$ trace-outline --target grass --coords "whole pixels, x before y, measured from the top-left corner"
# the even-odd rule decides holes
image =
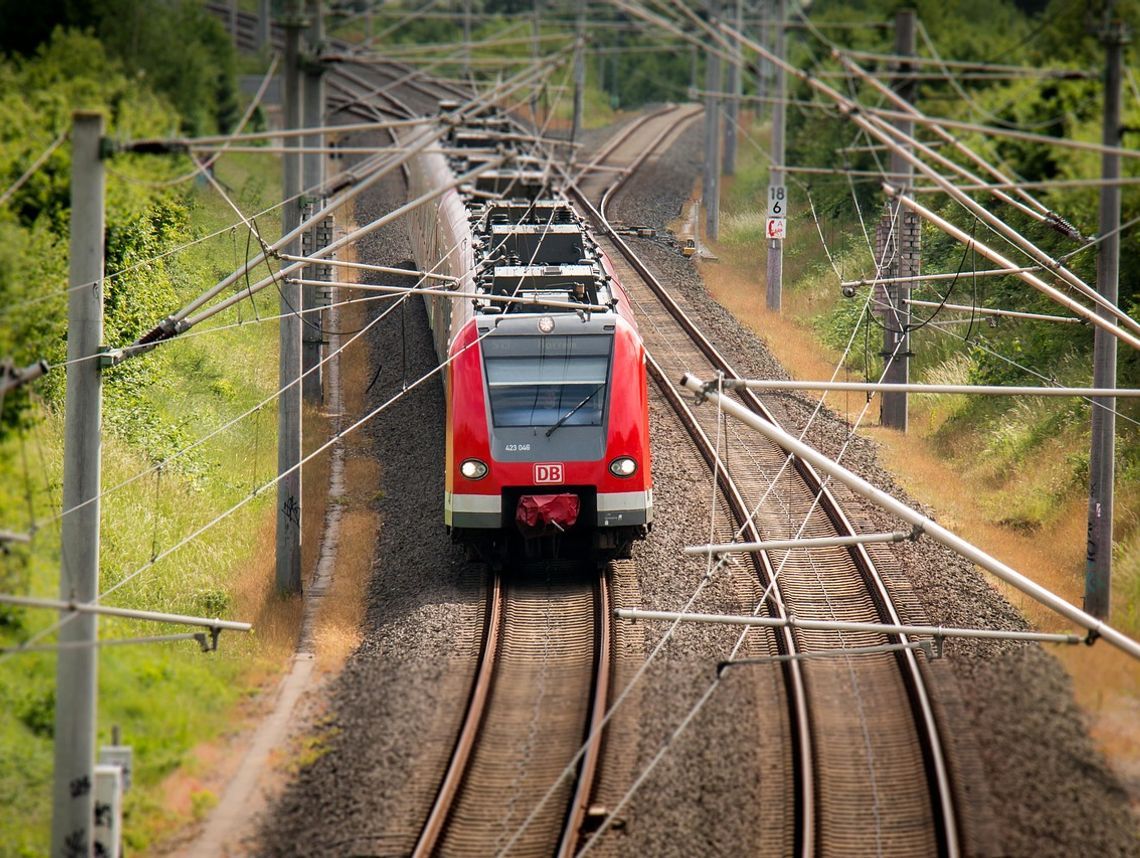
[[[272,588],[272,491],[264,493],[186,546],[154,564],[150,559],[246,498],[275,472],[275,410],[272,403],[159,471],[152,472],[106,497],[102,505],[101,590],[126,582],[107,602],[136,608],[254,620],[256,634],[223,633],[217,652],[203,653],[187,642],[102,649],[99,660],[99,744],[108,744],[112,725],[122,728],[122,740],[135,749],[134,786],[126,798],[126,844],[140,851],[183,821],[203,815],[215,799],[208,791],[195,794],[183,811],[166,806],[163,782],[192,758],[193,748],[229,729],[233,710],[275,674],[292,645],[298,617],[297,600],[278,599]],[[153,382],[143,393],[146,404],[186,438],[198,439],[257,404],[276,389],[276,324],[251,324],[235,330],[202,335],[162,347],[151,360]],[[55,656],[29,653],[0,661],[0,856],[46,854],[49,828]],[[29,519],[49,522],[58,511],[62,471],[62,415],[41,409],[38,421],[25,434],[0,444],[0,521],[19,530]],[[54,597],[58,592],[59,523],[39,529],[31,546],[15,550],[2,562],[9,589]],[[216,171],[246,211],[259,209],[277,192],[277,162],[262,155],[223,158]],[[222,276],[245,251],[244,237],[235,231],[189,249],[179,256],[186,298]],[[106,489],[149,469],[152,463],[137,446],[106,433],[103,450],[103,485]],[[6,645],[23,639],[56,619],[44,612],[11,611],[0,614],[0,639]],[[193,215],[194,230],[203,235],[233,222],[232,211],[208,192],[198,190]],[[186,630],[106,618],[99,623],[101,638],[128,637]],[[267,295],[201,327],[275,313],[276,299]],[[280,230],[272,217],[258,222],[266,236]]]

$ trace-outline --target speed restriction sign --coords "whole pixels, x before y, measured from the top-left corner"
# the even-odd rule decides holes
[[[786,219],[783,217],[768,217],[766,225],[766,235],[768,239],[782,240],[786,238]]]

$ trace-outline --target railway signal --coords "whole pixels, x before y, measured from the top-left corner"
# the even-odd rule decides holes
[[[786,223],[787,195],[786,186],[782,184],[770,184],[768,190],[768,208],[765,233],[767,239],[783,241],[786,237]]]

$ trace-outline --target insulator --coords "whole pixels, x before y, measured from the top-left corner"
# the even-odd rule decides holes
[[[1051,211],[1046,214],[1046,221],[1054,230],[1067,237],[1079,242],[1083,242],[1084,238],[1079,230],[1071,223],[1057,213]]]

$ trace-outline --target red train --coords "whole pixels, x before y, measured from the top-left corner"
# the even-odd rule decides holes
[[[509,168],[484,172],[473,185],[447,191],[432,205],[421,206],[412,217],[411,234],[417,262],[423,270],[456,278],[448,287],[469,297],[425,296],[437,354],[447,365],[446,382],[445,522],[454,540],[467,546],[472,555],[496,562],[511,556],[564,556],[587,551],[598,559],[627,555],[633,541],[646,536],[653,519],[645,352],[624,293],[610,263],[568,201],[554,192],[549,172],[521,153]],[[461,154],[423,153],[408,170],[411,198],[444,186],[502,148],[506,122],[494,118],[452,131],[448,145]]]

